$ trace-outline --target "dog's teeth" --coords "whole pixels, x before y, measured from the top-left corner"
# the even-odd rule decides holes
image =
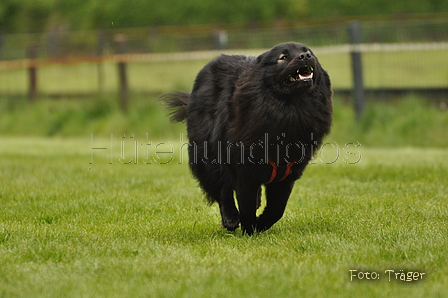
[[[303,76],[299,74],[299,79],[301,80],[308,79],[312,79],[313,77],[313,73],[311,73],[311,74]]]

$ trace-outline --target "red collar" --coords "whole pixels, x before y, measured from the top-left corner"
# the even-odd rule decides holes
[[[269,181],[265,182],[264,184],[268,184],[274,181],[274,180],[277,176],[279,167],[277,164],[270,160],[268,160],[269,164],[272,166],[272,170],[271,175]],[[283,176],[277,181],[282,181],[287,178],[290,175],[291,171],[291,167],[297,162],[291,162],[285,166],[281,166],[281,168],[286,167]]]

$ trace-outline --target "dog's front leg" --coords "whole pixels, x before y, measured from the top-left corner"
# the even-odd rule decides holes
[[[279,182],[266,185],[266,206],[263,212],[257,220],[256,229],[259,231],[264,231],[268,229],[282,217],[288,201],[290,195],[294,185],[294,180],[288,178],[287,180]]]
[[[239,209],[240,217],[240,221],[243,233],[250,235],[252,235],[255,229],[256,223],[256,211],[258,206],[259,196],[259,191],[260,185],[259,185],[253,181],[249,181],[239,180],[237,184],[236,191],[237,198]]]
[[[221,195],[218,202],[219,204],[223,227],[230,231],[233,231],[238,228],[240,220],[239,213],[235,205],[233,194],[233,188],[223,188],[221,191]]]

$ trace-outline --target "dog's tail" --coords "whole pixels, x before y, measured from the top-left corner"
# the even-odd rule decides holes
[[[170,110],[170,122],[181,122],[185,120],[187,116],[187,107],[189,99],[191,94],[189,92],[181,91],[174,91],[176,92],[169,93],[161,96],[160,99],[164,102],[167,109]]]

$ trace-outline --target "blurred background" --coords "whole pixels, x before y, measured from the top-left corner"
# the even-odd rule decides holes
[[[0,5],[0,135],[82,136],[91,134],[130,133],[149,134],[157,138],[174,137],[185,128],[181,125],[170,125],[157,98],[162,94],[176,89],[191,90],[196,74],[207,62],[223,53],[257,56],[280,42],[297,41],[310,46],[330,75],[334,91],[335,122],[331,139],[341,143],[356,142],[372,146],[407,146],[448,147],[448,2],[443,0],[399,0],[395,1],[263,0],[230,1],[207,0],[174,1],[132,0],[1,0]]]

